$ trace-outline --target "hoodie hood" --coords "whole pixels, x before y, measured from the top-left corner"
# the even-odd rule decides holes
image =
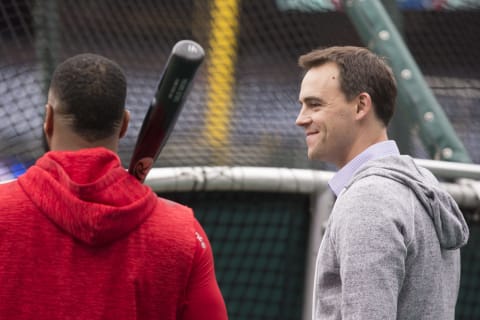
[[[440,244],[445,249],[455,249],[461,247],[467,243],[469,235],[469,230],[463,215],[454,199],[440,185],[435,177],[431,172],[424,168],[417,166],[412,158],[408,156],[389,156],[380,159],[369,161],[359,169],[350,183],[347,188],[356,181],[372,175],[384,177],[398,182],[410,188],[416,196],[432,220],[433,221]]]
[[[111,151],[104,148],[94,148],[75,151],[50,151],[41,158],[23,175],[18,180],[21,187],[34,204],[55,224],[76,239],[93,246],[106,244],[124,236],[140,225],[153,211],[157,203],[157,198],[150,188],[140,183],[123,168],[117,155]]]

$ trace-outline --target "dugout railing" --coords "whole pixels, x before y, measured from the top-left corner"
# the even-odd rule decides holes
[[[333,197],[326,183],[334,173],[329,171],[280,168],[246,167],[173,167],[152,169],[145,182],[158,194],[192,207],[209,236],[215,256],[217,277],[228,307],[230,319],[311,319],[313,281],[316,255],[333,202]],[[480,165],[416,159],[418,164],[431,170],[441,182],[443,187],[453,196],[465,214],[471,230],[471,238],[468,245],[462,249],[462,280],[457,309],[456,319],[470,319],[480,317],[480,309],[476,300],[480,289],[480,266],[476,247],[480,238],[479,220],[480,206]]]

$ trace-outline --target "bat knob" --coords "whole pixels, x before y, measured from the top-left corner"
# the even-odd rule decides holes
[[[182,40],[178,42],[177,42],[173,48],[172,53],[179,56],[189,60],[199,61],[203,60],[203,59],[205,55],[204,49],[197,43],[191,40]]]
[[[153,158],[149,157],[146,157],[141,159],[137,162],[133,168],[133,174],[139,181],[143,182],[153,165]]]

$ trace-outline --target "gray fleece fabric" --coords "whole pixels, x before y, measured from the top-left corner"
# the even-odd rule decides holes
[[[410,156],[389,156],[368,162],[358,169],[351,181],[339,195],[332,211],[319,251],[317,262],[313,318],[322,320],[335,319],[412,319],[453,320],[460,281],[460,248],[467,243],[469,231],[461,211],[451,196],[441,188],[435,177],[427,170],[417,166]]]

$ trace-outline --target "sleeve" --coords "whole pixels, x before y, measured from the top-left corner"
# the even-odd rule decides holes
[[[405,265],[407,253],[407,246],[401,219],[395,218],[400,216],[405,207],[392,197],[384,192],[374,192],[375,188],[365,188],[370,191],[350,197],[349,202],[338,207],[342,212],[342,218],[338,221],[334,238],[336,251],[339,260],[342,296],[341,305],[342,319],[396,319],[398,298],[405,275]]]
[[[196,219],[195,222],[195,230],[197,241],[196,251],[194,256],[192,269],[186,294],[185,308],[182,313],[181,320],[224,320],[228,319],[225,303],[217,282],[215,274],[213,255],[209,241],[205,232]]]

